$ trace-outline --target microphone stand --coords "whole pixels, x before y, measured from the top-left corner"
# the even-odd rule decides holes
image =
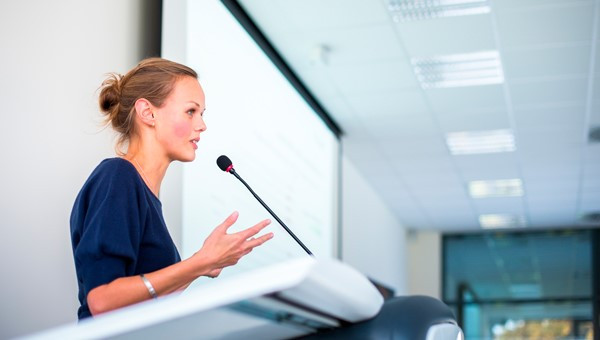
[[[232,167],[228,172],[229,172],[242,182],[252,194],[263,206],[277,221],[287,232],[305,251],[309,255],[314,257],[313,253],[304,245],[301,241],[285,224],[267,205],[252,189],[237,173]]]

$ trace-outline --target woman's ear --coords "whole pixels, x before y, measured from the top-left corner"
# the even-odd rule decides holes
[[[143,124],[150,126],[155,126],[155,120],[153,106],[148,100],[144,98],[139,98],[135,103],[135,108],[137,116],[138,116]]]

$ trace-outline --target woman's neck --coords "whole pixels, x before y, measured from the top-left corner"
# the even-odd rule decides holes
[[[154,194],[158,197],[162,181],[166,173],[166,171],[170,163],[167,159],[163,159],[156,156],[157,152],[150,152],[136,143],[134,143],[129,146],[127,153],[123,157],[132,163],[146,184]]]

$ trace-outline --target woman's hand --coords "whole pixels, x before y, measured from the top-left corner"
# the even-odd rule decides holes
[[[209,235],[201,249],[191,257],[196,258],[202,263],[208,262],[209,266],[209,271],[203,274],[210,277],[217,277],[223,268],[237,263],[239,259],[251,252],[256,247],[261,245],[273,237],[273,233],[269,233],[256,238],[254,236],[260,232],[265,227],[270,224],[270,220],[264,220],[260,222],[252,227],[236,233],[228,234],[227,231],[236,221],[239,215],[238,212],[234,212]]]
[[[211,277],[217,277],[224,267],[236,264],[240,258],[251,252],[253,248],[259,246],[273,237],[273,233],[269,233],[257,238],[253,237],[269,224],[270,220],[265,220],[248,229],[232,234],[227,234],[228,228],[236,222],[239,213],[234,212],[208,236],[201,249],[191,257],[186,260],[145,275],[160,296],[185,289],[194,280],[198,277],[204,275]],[[95,315],[152,298],[139,275],[115,279],[110,283],[99,286],[91,290],[86,297],[91,313]]]

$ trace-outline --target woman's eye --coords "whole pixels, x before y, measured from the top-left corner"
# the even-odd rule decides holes
[[[187,114],[191,116],[197,111],[195,109],[191,109],[187,111]]]

